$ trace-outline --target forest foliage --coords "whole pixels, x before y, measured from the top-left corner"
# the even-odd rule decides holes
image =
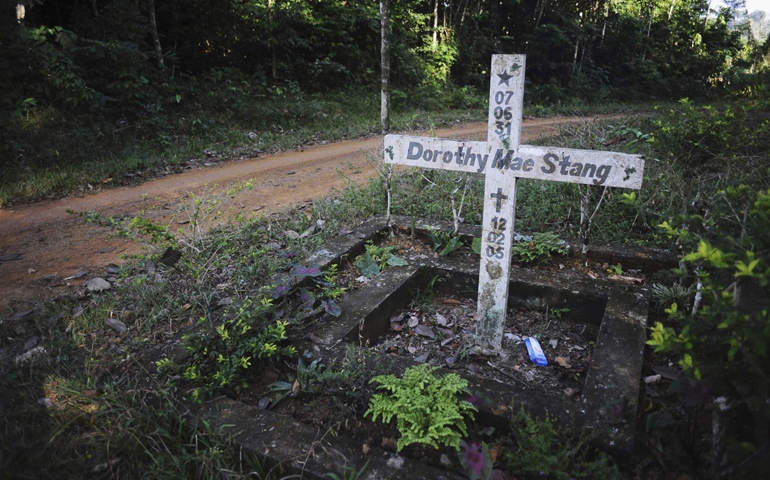
[[[3,124],[17,122],[32,109],[52,108],[64,115],[83,113],[152,124],[165,112],[201,96],[218,95],[232,101],[224,90],[258,97],[290,84],[310,92],[352,87],[376,88],[379,78],[379,5],[373,0],[249,0],[203,1],[101,0],[62,2],[58,0],[2,0],[0,69],[5,86],[0,94]],[[491,53],[527,53],[528,101],[543,103],[565,101],[574,96],[599,100],[614,96],[626,98],[675,98],[764,89],[761,76],[754,75],[767,67],[769,42],[753,36],[751,18],[737,4],[714,10],[706,0],[526,0],[437,2],[428,0],[399,0],[391,3],[393,87],[400,92],[451,86],[484,89]]]
[[[157,167],[187,162],[215,144],[237,156],[273,148],[268,137],[300,132],[282,148],[376,132],[380,77],[380,31],[378,2],[371,0],[202,0],[190,3],[179,0],[0,0],[0,165],[6,173],[0,181],[0,205],[67,193]],[[706,0],[456,0],[397,0],[391,2],[391,82],[394,113],[458,109],[483,113],[490,57],[494,53],[524,53],[528,56],[525,102],[535,113],[577,104],[594,105],[615,101],[640,103],[705,98],[711,102],[730,97],[749,98],[764,97],[770,87],[770,48],[764,15],[747,13],[740,0],[728,1],[728,7],[712,9]]]

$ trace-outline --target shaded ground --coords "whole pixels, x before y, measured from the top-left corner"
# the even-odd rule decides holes
[[[91,210],[114,216],[132,216],[148,209],[150,218],[167,221],[180,207],[187,191],[200,192],[206,184],[224,185],[251,179],[255,189],[238,195],[231,214],[242,213],[262,215],[312,201],[346,187],[349,180],[362,185],[377,174],[363,151],[373,151],[381,145],[382,137],[374,137],[352,140],[200,168],[192,164],[187,172],[156,179],[137,186],[115,188],[80,197],[72,197],[0,209],[0,257],[15,258],[11,260],[0,260],[0,313],[24,308],[23,302],[34,297],[52,296],[64,292],[82,280],[64,280],[82,270],[101,271],[110,263],[121,263],[120,255],[141,253],[142,246],[130,240],[109,237],[106,229],[85,223],[81,217],[68,214],[67,209],[83,212]],[[538,137],[555,134],[560,124],[590,120],[585,118],[556,118],[525,120],[522,126],[522,142],[529,142]],[[486,139],[486,123],[472,123],[433,132],[436,137],[481,140]]]

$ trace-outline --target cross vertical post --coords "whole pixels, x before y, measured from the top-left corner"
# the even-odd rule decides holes
[[[516,195],[516,177],[507,168],[511,159],[508,153],[519,148],[525,71],[525,55],[492,55],[488,128],[487,143],[492,163],[487,172],[482,230],[482,245],[478,295],[476,340],[479,347],[491,353],[501,349],[506,314],[511,260],[511,244],[514,226]]]

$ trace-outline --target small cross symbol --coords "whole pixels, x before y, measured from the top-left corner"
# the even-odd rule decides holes
[[[497,213],[500,213],[501,205],[502,207],[502,202],[507,199],[508,199],[508,195],[503,195],[502,190],[502,188],[498,188],[496,193],[492,193],[490,196],[495,199],[496,199],[496,203],[495,207]]]

